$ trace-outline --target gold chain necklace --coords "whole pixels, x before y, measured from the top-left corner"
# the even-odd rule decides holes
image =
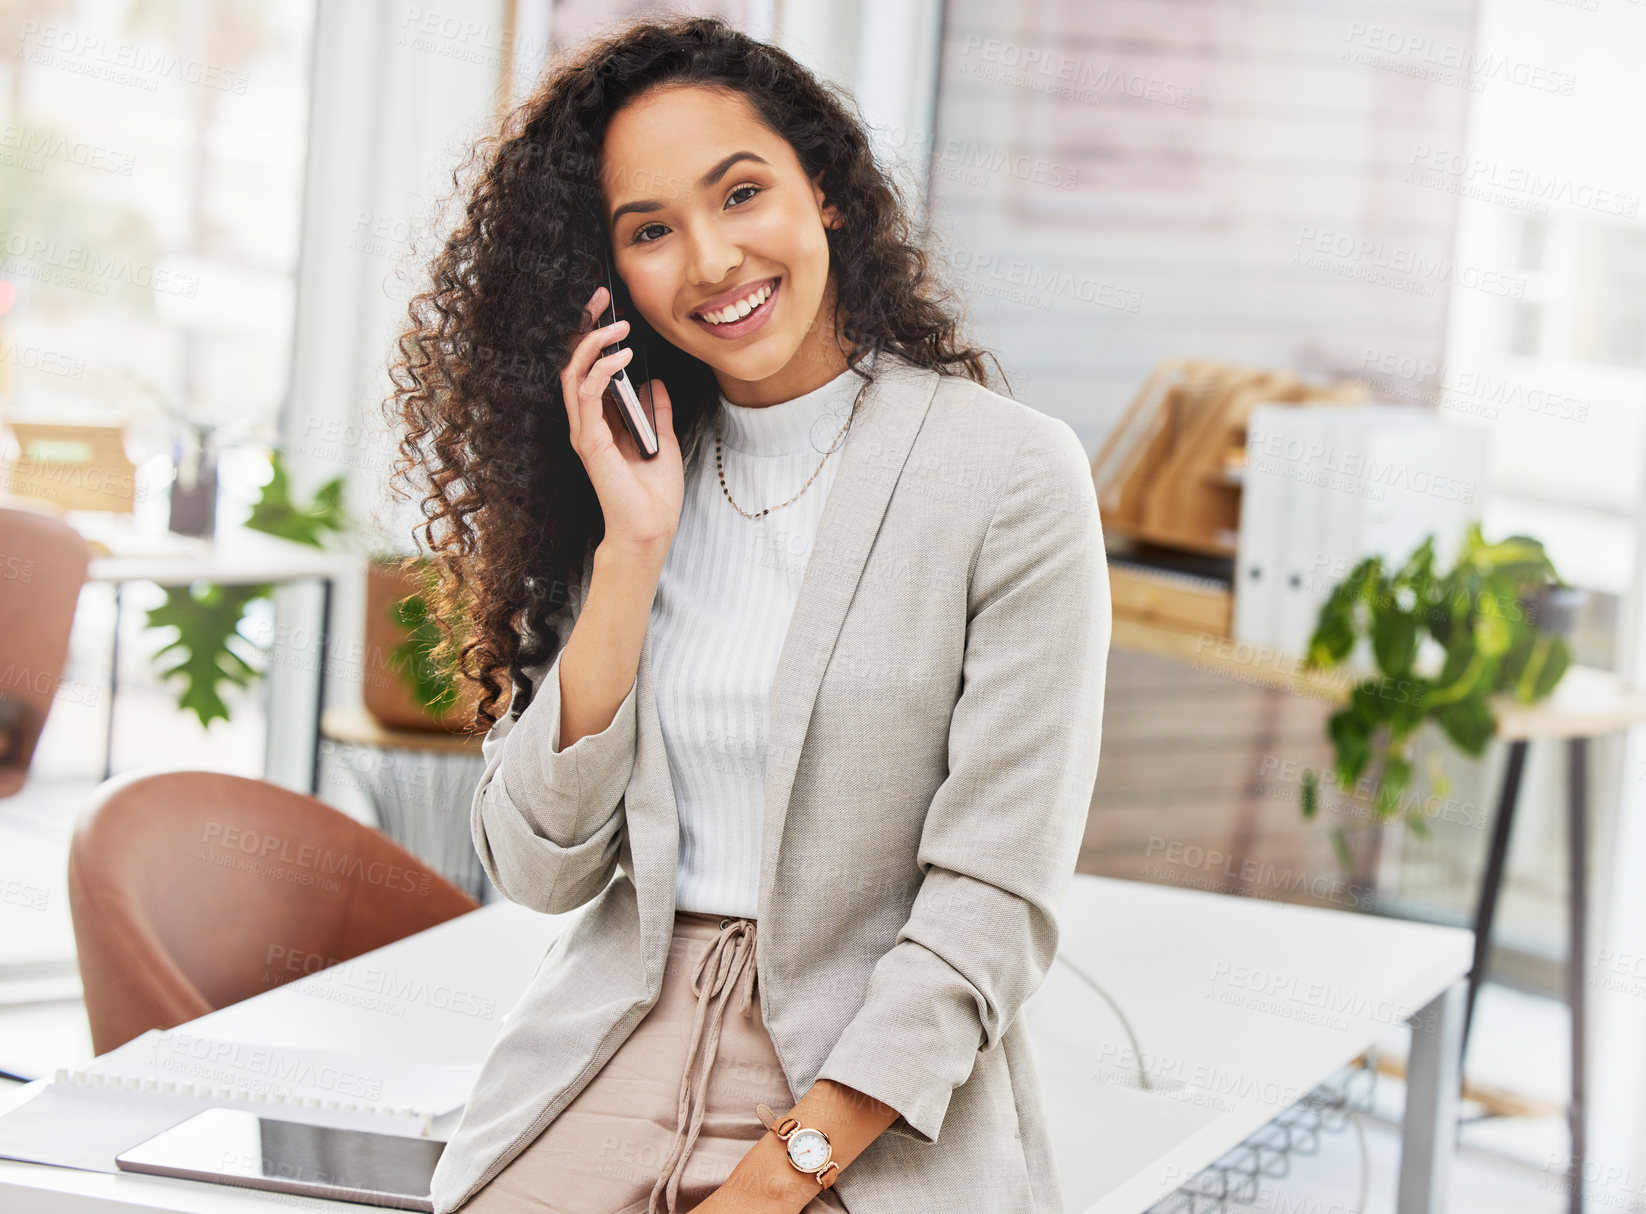
[[[854,400],[853,409],[840,433],[825,453],[817,469],[799,491],[788,500],[776,506],[768,507],[756,513],[750,513],[739,506],[731,496],[724,477],[721,441],[723,408],[717,409],[715,421],[717,472],[722,490],[727,500],[746,518],[755,519],[791,503],[804,493],[826,464],[829,457],[839,445],[849,429],[855,416],[862,398],[863,389],[868,386],[863,384]]]

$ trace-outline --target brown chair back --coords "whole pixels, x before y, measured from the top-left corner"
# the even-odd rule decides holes
[[[13,795],[21,786],[62,675],[78,596],[86,576],[91,549],[83,537],[62,519],[35,510],[0,507],[0,700],[6,703],[0,714],[0,724],[8,733],[0,745],[0,797]]]
[[[185,771],[120,777],[102,784],[77,819],[69,854],[68,892],[94,1052],[101,1054],[153,1028],[169,1028],[476,909],[477,902],[378,831],[310,797],[267,782],[218,773]]]

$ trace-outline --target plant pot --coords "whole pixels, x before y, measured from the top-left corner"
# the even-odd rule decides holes
[[[1353,865],[1345,870],[1340,861],[1334,868],[1335,879],[1343,883],[1344,888],[1335,892],[1334,900],[1351,909],[1369,909],[1375,902],[1397,820],[1379,818],[1374,810],[1375,794],[1369,795],[1360,788],[1345,791],[1330,778],[1329,773],[1322,773],[1320,812],[1322,822],[1334,832],[1341,831]]]
[[[170,492],[168,529],[174,534],[210,539],[215,531],[218,485],[217,455],[210,432],[198,427],[190,427],[177,445],[174,461],[175,474]]]
[[[1544,585],[1521,600],[1530,622],[1540,633],[1569,639],[1575,628],[1578,613],[1588,598],[1588,591],[1581,587]]]
[[[417,700],[413,686],[394,660],[394,651],[408,639],[408,629],[396,619],[396,609],[401,601],[426,589],[423,577],[416,569],[404,570],[394,561],[369,561],[366,578],[364,643],[365,655],[362,664],[362,692],[365,709],[386,728],[434,732],[466,732],[472,723],[480,689],[464,681],[454,707],[440,716],[433,713]]]

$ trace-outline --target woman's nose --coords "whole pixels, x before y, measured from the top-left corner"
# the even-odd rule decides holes
[[[743,261],[741,250],[734,244],[716,236],[711,232],[698,232],[690,237],[690,249],[687,269],[689,280],[702,289],[720,284],[730,285],[730,278]]]

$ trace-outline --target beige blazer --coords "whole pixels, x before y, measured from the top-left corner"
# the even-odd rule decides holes
[[[1018,1010],[1043,981],[1059,944],[1058,912],[1076,866],[1097,770],[1111,614],[1105,551],[1087,453],[1070,426],[981,386],[885,355],[844,445],[772,684],[756,963],[764,1022],[796,1099],[825,1076],[891,1104],[899,1118],[838,1176],[837,1192],[853,1214],[1051,1214],[1064,1211],[1040,1090]],[[609,728],[559,751],[559,659],[531,671],[535,698],[516,722],[504,717],[483,741],[486,764],[472,807],[472,835],[485,870],[505,897],[546,914],[571,913],[494,1045],[431,1183],[435,1214],[450,1214],[522,1151],[600,1069],[657,999],[673,925],[678,821],[653,691],[648,630],[635,683]],[[569,625],[587,592],[593,555],[561,616]]]

